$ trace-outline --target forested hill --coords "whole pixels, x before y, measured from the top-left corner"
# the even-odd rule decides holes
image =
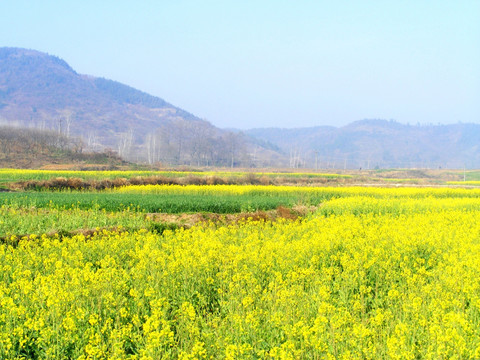
[[[310,167],[359,168],[365,169],[377,167],[384,168],[392,167],[409,168],[418,167],[441,168],[480,168],[480,124],[422,125],[408,125],[393,121],[379,120],[361,120],[342,127],[318,127],[291,129],[270,128],[249,130],[245,133],[278,146],[289,158],[290,166]]]

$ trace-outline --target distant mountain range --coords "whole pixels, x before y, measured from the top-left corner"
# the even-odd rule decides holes
[[[291,129],[272,128],[247,130],[246,134],[276,145],[284,154],[288,156],[290,165],[325,168],[361,168],[366,169],[395,167],[396,168],[461,168],[465,166],[469,168],[480,168],[480,124],[424,125],[406,125],[394,121],[378,120],[361,120],[339,128],[326,126],[318,127]]]
[[[415,126],[382,120],[361,120],[342,127],[323,126],[319,127],[291,129],[269,128],[241,131],[229,131],[217,128],[208,122],[159,98],[112,80],[79,74],[61,59],[38,51],[18,48],[0,48],[0,125],[12,125],[54,130],[64,135],[82,137],[87,149],[111,148],[128,160],[152,163],[256,167],[329,168],[343,169],[384,167],[480,168],[480,125],[470,124]]]

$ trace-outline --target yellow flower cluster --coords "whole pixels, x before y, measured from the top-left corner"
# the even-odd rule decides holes
[[[480,209],[476,205],[478,193],[466,190],[422,189],[337,189],[361,196],[333,199],[320,208],[318,213],[298,221],[248,222],[226,226],[203,224],[187,230],[167,231],[160,235],[141,230],[133,233],[102,232],[88,239],[81,235],[61,239],[42,236],[37,239],[0,247],[0,358],[11,359],[43,358],[108,359],[465,359],[480,357]],[[186,191],[194,188],[186,187],[145,187],[156,191],[167,189]],[[216,191],[233,191],[231,187],[215,187]],[[205,186],[202,191],[215,191]]]
[[[428,197],[443,198],[460,198],[467,197],[476,198],[480,197],[480,189],[444,188],[436,188],[400,187],[396,188],[351,186],[341,187],[321,187],[299,186],[276,186],[254,185],[130,185],[110,190],[111,192],[122,193],[165,194],[228,194],[239,195],[253,193],[276,195],[291,194],[315,194],[320,195],[324,194],[333,197],[341,197],[364,196],[380,198],[424,198]]]
[[[84,170],[80,171],[70,170],[48,170],[26,169],[0,169],[0,179],[4,179],[10,181],[14,180],[39,179],[44,180],[57,177],[64,177],[68,178],[72,177],[85,179],[128,178],[138,176],[158,176],[181,177],[190,175],[201,176],[238,177],[252,174],[257,176],[280,177],[311,177],[334,178],[351,178],[351,175],[337,174],[333,173],[283,172],[256,172],[234,171],[168,171],[114,170]]]
[[[480,181],[472,180],[468,181],[448,181],[447,184],[454,185],[463,185],[476,186],[480,186]]]

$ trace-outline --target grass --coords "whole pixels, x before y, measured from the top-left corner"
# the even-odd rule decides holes
[[[7,241],[11,236],[20,237],[35,234],[39,235],[44,234],[48,234],[51,236],[58,234],[68,235],[74,232],[92,232],[98,229],[116,229],[121,228],[125,230],[137,230],[150,227],[152,222],[147,219],[144,214],[129,211],[109,212],[94,208],[87,210],[81,209],[77,207],[63,208],[52,208],[26,207],[19,205],[0,206],[0,238]]]
[[[174,213],[211,212],[223,214],[249,211],[274,209],[281,205],[290,207],[300,202],[308,204],[321,202],[326,197],[308,197],[301,195],[293,196],[288,194],[273,196],[267,196],[260,194],[248,194],[244,195],[224,194],[199,195],[191,194],[187,195],[181,194],[156,195],[140,194],[97,193],[81,192],[67,192],[59,193],[32,192],[28,193],[3,193],[1,200],[4,205],[12,205],[24,207],[67,209],[74,207],[84,210],[93,209],[112,211],[155,212]]]

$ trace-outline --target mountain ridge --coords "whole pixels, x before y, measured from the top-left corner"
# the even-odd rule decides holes
[[[60,125],[51,119],[66,116],[65,112],[75,114],[81,124],[77,124],[71,119],[71,130],[84,136],[89,131],[101,131],[97,134],[107,145],[113,145],[108,133],[104,128],[114,120],[118,129],[131,127],[133,118],[137,124],[147,118],[151,121],[160,123],[180,118],[196,121],[203,121],[184,110],[174,106],[163,99],[151,95],[127,85],[108,79],[79,74],[62,59],[34,50],[18,48],[0,48],[0,119],[6,121],[19,121],[28,126],[36,122],[38,127],[56,128]],[[145,136],[147,132],[137,125],[138,137]]]
[[[289,158],[292,165],[292,157],[300,157],[300,163],[306,164],[310,167],[328,167],[334,164],[338,167],[345,166],[349,168],[394,167],[431,167],[462,168],[466,166],[471,168],[480,167],[480,124],[462,123],[443,125],[417,125],[403,124],[392,120],[372,119],[363,119],[340,127],[324,126],[287,129],[271,128],[246,130],[245,133],[278,146]]]

